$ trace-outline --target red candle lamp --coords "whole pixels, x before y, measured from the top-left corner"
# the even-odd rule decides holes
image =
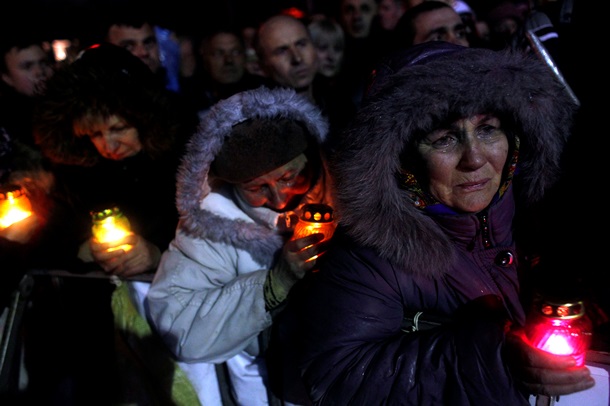
[[[592,330],[591,322],[585,313],[585,304],[581,301],[575,301],[566,303],[549,300],[542,298],[534,302],[533,310],[528,319],[526,326],[526,335],[531,345],[537,348],[553,354],[573,356],[578,366],[585,365],[585,355],[591,342]]]

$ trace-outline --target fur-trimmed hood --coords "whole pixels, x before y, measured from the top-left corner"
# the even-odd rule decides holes
[[[282,88],[270,89],[264,86],[259,88],[238,93],[217,103],[202,117],[198,130],[189,141],[178,172],[177,185],[177,207],[181,218],[180,227],[187,235],[235,244],[251,244],[253,240],[263,245],[265,241],[274,241],[279,238],[275,232],[254,223],[224,219],[207,210],[201,209],[201,201],[213,191],[209,179],[210,168],[226,139],[231,135],[233,126],[251,118],[290,118],[301,121],[319,144],[324,144],[328,131],[328,123],[322,116],[320,110],[303,96],[296,93],[294,89]],[[275,244],[269,247],[258,246],[256,250],[270,252],[276,250]],[[246,247],[251,252],[256,251]]]
[[[417,208],[397,180],[402,156],[418,135],[428,133],[445,120],[482,113],[492,113],[514,120],[520,142],[518,164],[518,176],[523,189],[517,198],[528,204],[539,201],[558,178],[560,171],[560,158],[571,129],[573,113],[578,108],[548,66],[533,57],[522,53],[496,52],[484,49],[464,48],[441,42],[433,42],[416,46],[395,55],[380,66],[361,109],[341,139],[330,162],[337,192],[336,211],[348,235],[363,245],[377,250],[381,256],[402,268],[447,270],[452,255],[452,244],[449,238],[425,212]]]

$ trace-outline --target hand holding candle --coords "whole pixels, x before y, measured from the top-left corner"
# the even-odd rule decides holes
[[[131,232],[129,221],[119,208],[113,208],[97,211],[91,213],[93,222],[92,231],[94,239],[101,243],[117,243],[108,248],[106,252],[110,252],[121,249],[125,251],[129,251],[133,247],[128,244],[120,244]]]
[[[585,307],[583,301],[575,301],[571,303],[562,303],[540,299],[535,302],[533,310],[528,319],[526,327],[526,334],[531,345],[537,348],[556,355],[571,355],[575,360],[577,366],[583,366],[585,362],[585,355],[591,341],[592,326],[585,313]]]
[[[129,221],[119,209],[115,207],[92,213],[93,223],[93,237],[89,242],[88,247],[92,256],[92,260],[98,263],[105,272],[121,277],[128,277],[147,272],[156,268],[159,262],[161,254],[159,247],[139,235],[132,232]]]
[[[295,227],[292,239],[294,241],[315,234],[322,234],[324,238],[314,244],[320,244],[331,239],[336,227],[333,216],[333,211],[331,207],[325,204],[307,204],[302,207],[299,220]],[[314,261],[323,253],[316,251],[315,255],[309,257],[306,262]],[[302,250],[311,249],[313,244],[305,246]],[[323,248],[323,244],[318,247]]]
[[[309,204],[303,206],[299,220],[295,226],[292,238],[284,244],[280,260],[270,270],[265,283],[265,296],[266,308],[271,309],[276,307],[285,299],[293,285],[305,276],[308,271],[316,272],[315,268],[316,260],[326,251],[326,246],[334,231],[335,227],[331,206],[321,204]]]
[[[537,404],[552,404],[552,397],[573,393],[591,388],[596,383],[585,364],[585,354],[591,339],[591,331],[589,321],[584,311],[584,306],[581,301],[567,302],[552,301],[537,296],[524,328],[513,329],[506,335],[506,358],[512,370],[512,375],[528,392],[537,396]]]

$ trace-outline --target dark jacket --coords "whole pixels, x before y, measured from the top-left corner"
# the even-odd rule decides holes
[[[414,47],[381,66],[360,112],[345,134],[332,159],[332,169],[337,181],[337,212],[341,221],[330,250],[320,260],[320,271],[303,280],[278,327],[285,352],[290,353],[313,404],[396,405],[527,405],[527,396],[519,391],[501,355],[506,322],[522,324],[526,316],[520,299],[523,289],[520,280],[520,238],[515,224],[522,210],[534,207],[558,178],[560,155],[569,133],[575,105],[543,63],[520,54],[501,54],[482,49],[466,49],[438,43]],[[480,113],[494,113],[511,129],[512,163],[518,162],[513,178],[507,165],[503,190],[484,211],[474,214],[458,214],[439,204],[417,208],[417,197],[404,187],[398,172],[411,158],[409,151],[418,135],[426,134],[441,123]],[[427,324],[434,328],[412,331],[413,315],[424,312],[415,322],[419,328]],[[286,337],[296,328],[292,341]],[[412,322],[405,328],[404,318]]]
[[[91,221],[90,212],[118,206],[130,221],[132,230],[157,246],[162,252],[173,238],[178,220],[178,213],[175,206],[175,193],[176,175],[179,159],[175,151],[168,151],[163,159],[153,160],[142,152],[135,156],[120,161],[102,160],[92,167],[65,165],[56,165],[55,170],[59,181],[71,198],[75,211],[75,219],[81,228],[76,242],[80,244],[91,236]]]

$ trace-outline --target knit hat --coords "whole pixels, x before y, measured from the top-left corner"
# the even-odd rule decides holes
[[[211,166],[211,172],[217,177],[231,183],[243,183],[272,171],[282,166],[307,150],[310,135],[303,124],[293,119],[285,118],[254,118],[234,125],[230,135],[226,137],[222,147]]]

